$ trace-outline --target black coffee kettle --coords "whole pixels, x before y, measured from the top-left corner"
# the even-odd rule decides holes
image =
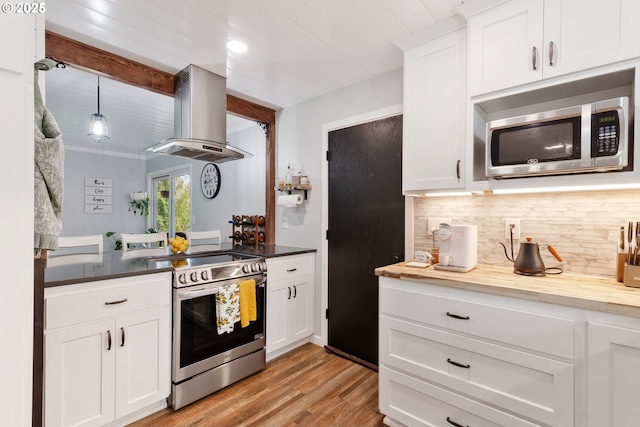
[[[538,243],[533,241],[532,237],[525,237],[525,241],[521,242],[520,249],[517,257],[514,261],[512,252],[511,259],[506,253],[506,246],[505,249],[505,254],[509,260],[514,262],[514,273],[522,275],[533,276],[545,276],[547,272],[557,274],[561,273],[562,269],[558,267],[547,269],[541,256]],[[558,253],[551,245],[548,245],[548,249],[553,256],[560,262],[564,261]]]

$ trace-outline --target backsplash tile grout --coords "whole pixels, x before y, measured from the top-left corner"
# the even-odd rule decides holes
[[[625,225],[630,221],[640,221],[640,190],[619,190],[505,195],[484,195],[460,197],[442,197],[414,198],[414,250],[429,250],[432,246],[432,237],[427,235],[427,218],[450,217],[453,224],[476,224],[478,228],[478,263],[483,264],[511,267],[512,263],[505,258],[504,251],[500,243],[504,243],[509,251],[509,239],[504,239],[504,218],[519,218],[521,225],[521,237],[530,236],[539,244],[546,268],[560,265],[546,248],[547,243],[553,245],[563,258],[562,266],[567,273],[615,278],[615,265],[620,226]],[[518,254],[520,239],[514,242],[514,254]]]

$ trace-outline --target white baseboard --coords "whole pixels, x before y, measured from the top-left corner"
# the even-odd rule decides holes
[[[269,352],[267,348],[266,359],[267,362],[285,354],[309,342],[316,345],[323,346],[315,341],[315,336],[310,336],[290,344],[286,346],[270,352]]]
[[[159,401],[132,413],[105,425],[104,427],[122,427],[155,413],[168,407],[167,399],[162,399],[164,400]]]

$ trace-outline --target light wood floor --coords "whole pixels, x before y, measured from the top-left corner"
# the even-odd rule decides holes
[[[381,427],[383,415],[378,411],[378,374],[374,371],[336,355],[328,353],[321,347],[309,343],[268,363],[266,369],[177,411],[164,410],[130,425],[130,427],[218,427],[263,426],[267,427],[294,426],[315,427]]]

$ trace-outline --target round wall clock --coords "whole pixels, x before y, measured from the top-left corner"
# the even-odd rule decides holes
[[[209,163],[204,166],[201,175],[200,184],[202,192],[205,197],[209,199],[213,199],[217,196],[220,189],[221,182],[221,178],[220,171],[217,165],[213,163]]]

